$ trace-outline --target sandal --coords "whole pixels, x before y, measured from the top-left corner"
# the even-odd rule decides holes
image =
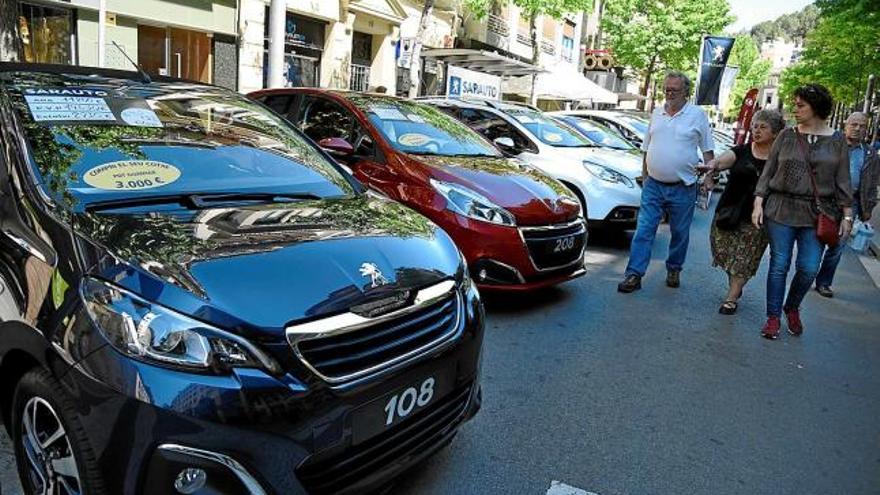
[[[728,315],[732,315],[736,313],[738,306],[738,302],[736,301],[729,300],[723,302],[719,309],[720,314]]]

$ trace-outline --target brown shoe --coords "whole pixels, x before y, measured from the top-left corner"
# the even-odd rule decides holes
[[[641,289],[641,277],[635,274],[631,274],[626,276],[622,282],[618,284],[617,291],[624,293],[631,293],[637,290]]]
[[[667,272],[666,283],[667,287],[676,288],[680,287],[680,271],[673,271],[671,270]]]

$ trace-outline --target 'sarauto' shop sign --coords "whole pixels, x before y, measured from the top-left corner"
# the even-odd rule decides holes
[[[501,81],[500,77],[474,71],[451,65],[447,67],[447,96],[458,98],[477,98],[501,100]]]

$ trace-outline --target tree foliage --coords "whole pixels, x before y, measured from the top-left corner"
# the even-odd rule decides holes
[[[768,60],[761,59],[759,47],[750,35],[738,35],[735,42],[728,61],[728,66],[735,66],[739,68],[734,87],[727,104],[726,112],[727,116],[736,116],[746,93],[751,88],[763,85],[770,73],[772,64]]]
[[[803,54],[799,62],[791,66],[783,72],[781,83],[782,94],[790,95],[797,86],[810,82],[822,84],[829,88],[836,100],[852,105],[861,100],[869,74],[880,74],[880,9],[875,2],[861,2],[857,0],[842,0],[833,2],[824,2],[817,27],[807,37]]]
[[[818,21],[819,14],[819,10],[816,6],[811,4],[802,9],[801,11],[783,15],[774,20],[761,22],[753,26],[750,33],[759,47],[762,43],[780,38],[790,42],[802,43],[805,39],[808,33],[814,29]]]
[[[607,38],[607,44],[612,51],[617,63],[633,71],[643,80],[642,94],[646,96],[654,74],[659,71],[671,69],[694,73],[698,63],[702,35],[706,33],[717,33],[734,20],[729,11],[727,0],[669,0],[660,2],[653,0],[607,0],[601,26]]]

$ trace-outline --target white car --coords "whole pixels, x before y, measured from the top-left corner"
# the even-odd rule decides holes
[[[554,177],[572,190],[580,201],[590,226],[626,229],[635,228],[640,203],[641,187],[637,180],[641,173],[641,159],[631,153],[597,146],[566,125],[550,118],[539,110],[526,105],[478,100],[466,100],[428,97],[419,99],[424,103],[431,104],[462,121],[494,143],[504,152],[521,160]]]

